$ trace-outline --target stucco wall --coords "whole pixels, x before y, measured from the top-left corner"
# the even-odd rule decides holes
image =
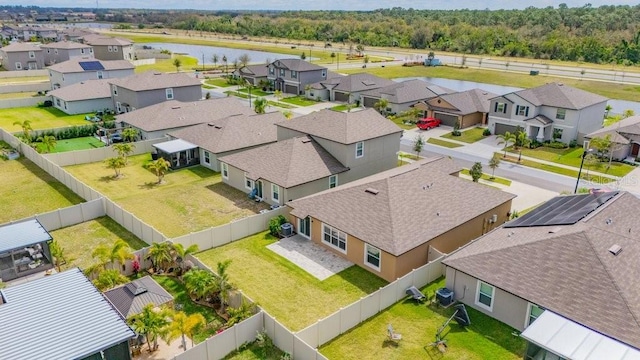
[[[10,71],[23,70],[29,70],[29,63],[34,63],[36,68],[31,70],[44,69],[44,57],[42,51],[34,51],[35,58],[29,58],[29,51],[19,52],[11,52],[7,53],[0,51],[3,58],[2,64],[4,68]],[[16,64],[18,61],[21,65],[21,69],[17,69]]]
[[[66,109],[64,100],[60,100],[60,105],[58,105],[56,97],[52,97],[53,106],[70,115],[79,114],[92,113],[98,110],[103,110],[107,108],[113,110],[111,98],[106,98],[86,100],[78,101],[66,102]]]

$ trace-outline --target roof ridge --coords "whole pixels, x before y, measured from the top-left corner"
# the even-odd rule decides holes
[[[390,226],[391,234],[395,234],[395,227],[397,226],[397,222],[396,217],[393,212],[392,200],[391,192],[392,186],[390,186],[390,182],[393,177],[387,177],[383,179],[384,183],[387,188],[387,200],[385,204],[388,208],[387,210],[390,215]],[[398,241],[392,241],[393,253],[398,253]],[[402,216],[404,215],[399,215]]]

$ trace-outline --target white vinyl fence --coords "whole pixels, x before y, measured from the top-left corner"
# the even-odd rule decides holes
[[[117,155],[113,147],[109,146],[110,147],[104,147],[92,149],[46,154],[43,156],[55,164],[63,167],[66,166],[83,164],[95,162],[99,162]],[[153,144],[166,141],[167,139],[163,137],[144,141],[134,142],[135,148],[132,155],[138,155],[146,153],[150,153],[153,149]]]
[[[51,86],[47,80],[42,82],[37,82],[25,84],[12,84],[0,85],[0,94],[10,93],[27,92],[36,92],[50,90]]]
[[[4,109],[4,108],[27,107],[33,107],[46,100],[48,100],[48,97],[40,96],[36,97],[16,98],[4,99],[0,99],[0,108]]]
[[[106,215],[102,198],[84,203],[39,214],[26,218],[0,225],[1,226],[33,219],[37,219],[47,231],[51,231],[89,221]]]
[[[41,69],[39,70],[14,71],[4,71],[0,72],[0,79],[10,78],[25,77],[36,77],[49,76],[49,73],[47,69]]]

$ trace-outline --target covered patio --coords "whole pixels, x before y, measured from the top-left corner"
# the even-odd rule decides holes
[[[37,219],[12,224],[0,227],[0,278],[3,281],[8,281],[54,268],[53,267],[52,258],[49,248],[49,242],[53,240],[49,233],[43,227]]]
[[[157,151],[157,156],[163,158],[169,162],[172,169],[176,169],[189,166],[200,164],[198,146],[181,139],[177,139],[152,145]]]

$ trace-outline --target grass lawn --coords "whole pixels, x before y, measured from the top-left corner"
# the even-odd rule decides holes
[[[544,164],[536,161],[526,160],[524,159],[518,162],[517,157],[509,155],[506,158],[502,157],[503,153],[499,153],[501,157],[501,161],[505,161],[518,164],[525,166],[547,171],[562,175],[577,178],[578,174],[578,170],[574,170],[563,168],[556,166]],[[592,182],[602,184],[610,183],[616,180],[607,177],[603,177],[599,176],[589,175],[586,168],[583,168],[583,171],[581,175],[581,179]]]
[[[206,79],[205,81],[205,84],[211,85],[219,87],[226,87],[235,86],[233,85],[228,83],[226,79],[224,78],[214,78],[210,79]]]
[[[0,94],[0,99],[7,99],[22,98],[26,98],[39,96],[37,92],[13,92],[11,93],[6,93]],[[46,99],[44,96],[42,102]]]
[[[279,102],[268,100],[267,103],[269,106],[273,106],[285,109],[290,109],[295,108],[294,106]]]
[[[269,349],[267,353],[263,353],[263,348],[262,350],[256,341],[254,341],[245,347],[231,353],[224,358],[224,360],[281,360],[284,352],[275,346],[273,346]]]
[[[416,128],[416,126],[415,121],[416,121],[415,117],[407,116],[393,116],[389,119],[401,128],[405,130],[408,130]],[[413,121],[411,122],[406,122],[408,121]]]
[[[162,185],[157,185],[157,176],[142,166],[151,161],[150,153],[129,157],[129,163],[122,171],[122,177],[116,181],[113,177],[115,173],[101,162],[66,167],[69,172],[88,185],[107,196],[148,224],[170,237],[174,237],[228,223],[232,220],[255,214],[267,206],[262,203],[257,203],[249,199],[246,194],[222,183],[220,174],[201,166],[196,166],[168,172]]]
[[[13,220],[17,220],[38,214],[66,207],[84,202],[85,201],[65,186],[26,158],[22,157],[17,160],[5,160],[0,157],[0,195],[0,224]]]
[[[430,138],[425,142],[432,144],[449,148],[455,148],[463,146],[463,145],[444,140],[443,140],[436,138]]]
[[[1,78],[0,80],[0,84],[26,83],[43,82],[48,82],[50,77],[46,76],[25,76],[23,77],[17,77]]]
[[[353,360],[382,359],[497,359],[522,359],[525,348],[525,340],[511,334],[514,329],[469,307],[467,309],[472,324],[464,328],[452,321],[442,333],[448,347],[444,355],[430,345],[434,341],[437,330],[453,313],[453,307],[443,309],[435,305],[419,304],[412,300],[406,300],[398,303],[320,348],[320,352],[329,359]],[[387,336],[387,324],[392,324],[395,331],[403,336],[397,346],[389,342]],[[444,277],[422,289],[424,294],[428,294],[445,285]]]
[[[94,137],[80,137],[82,138],[67,139],[61,140],[57,140],[56,145],[51,151],[53,153],[65,152],[79,150],[91,149],[106,146],[103,142],[98,139]],[[37,146],[40,152],[44,153],[47,149],[42,143],[38,143]]]
[[[484,173],[483,173],[481,177],[482,180],[493,182],[507,186],[510,186],[512,182],[511,180],[499,177],[494,177],[492,178],[490,174]],[[471,176],[468,169],[463,169],[460,173],[468,176]]]
[[[137,250],[147,246],[147,244],[121,226],[109,217],[106,216],[57,230],[51,232],[51,236],[64,248],[68,262],[63,268],[79,267],[84,270],[96,262],[90,254],[100,245],[103,244],[110,246],[119,239],[126,241],[133,250]]]
[[[347,111],[349,109],[349,105],[345,104],[341,104],[343,105],[338,105],[331,108],[329,109],[336,111],[341,111],[339,112]]]
[[[176,72],[176,68],[173,64],[173,62],[176,58],[181,60],[180,72],[192,72],[198,63],[198,59],[189,56],[181,55],[176,55],[169,59],[156,59],[156,64],[144,65],[136,66],[135,71],[137,73],[145,72],[151,70],[163,72]]]
[[[32,128],[36,130],[41,129],[46,129],[69,126],[76,125],[87,125],[92,123],[85,120],[85,114],[75,115],[68,115],[57,109],[52,107],[47,108],[30,107],[14,108],[0,109],[0,127],[10,132],[14,132],[21,131],[21,127],[17,125],[12,125],[16,122],[22,122],[30,119]]]
[[[266,231],[218,248],[211,249],[198,254],[197,257],[211,268],[215,268],[217,263],[229,259],[233,259],[228,269],[230,280],[234,287],[240,289],[290,330],[297,331],[353,302],[385,285],[386,281],[355,265],[323,281],[317,279],[289,261],[265,247],[277,240],[271,236]]]
[[[195,343],[200,343],[216,333],[217,329],[221,326],[224,321],[216,313],[214,309],[204,306],[192,302],[183,284],[175,278],[170,276],[154,275],[153,278],[155,280],[174,297],[174,305],[181,305],[183,311],[188,315],[199,313],[203,315],[207,322],[207,326],[194,335],[193,339]]]
[[[239,97],[239,98],[248,99],[248,94],[240,92],[234,91],[225,91],[224,93],[228,95]]]
[[[262,89],[255,88],[251,90],[251,93],[252,97],[261,97],[271,95],[272,93],[267,92],[260,90]],[[244,88],[240,88],[239,87],[238,92],[247,93],[248,95],[248,89]]]
[[[467,143],[473,143],[486,138],[483,136],[484,128],[474,127],[467,130],[462,131],[460,136],[453,136],[451,132],[441,136],[441,137],[445,138],[459,141]]]
[[[305,98],[301,96],[295,96],[291,97],[286,97],[281,99],[280,101],[283,102],[287,103],[304,107],[306,106],[310,106],[319,103],[314,100],[310,100]]]

